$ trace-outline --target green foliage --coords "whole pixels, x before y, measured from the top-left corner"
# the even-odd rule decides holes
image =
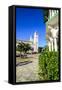
[[[44,50],[46,51],[43,51],[39,57],[39,77],[41,80],[43,76],[43,80],[58,80],[59,78],[59,70],[58,63],[59,65],[58,56],[58,52],[51,52]]]
[[[26,54],[27,52],[27,51],[31,50],[31,46],[27,43],[28,44],[24,44],[23,52],[24,51]]]
[[[50,10],[46,9],[44,11],[44,22],[47,22],[48,21],[49,11]]]
[[[42,47],[38,47],[38,53],[41,53],[43,48]]]
[[[27,51],[31,50],[31,48],[30,44],[21,42],[20,44],[19,42],[19,44],[16,48],[17,51],[20,51],[20,54],[22,52],[27,53]]]

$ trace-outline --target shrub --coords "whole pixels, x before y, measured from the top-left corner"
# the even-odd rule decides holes
[[[38,47],[38,53],[41,53],[43,48],[42,47]]]
[[[58,80],[59,78],[59,70],[58,63],[59,65],[58,56],[58,52],[50,52],[45,50],[45,51],[42,52],[39,57],[39,78],[45,80]]]

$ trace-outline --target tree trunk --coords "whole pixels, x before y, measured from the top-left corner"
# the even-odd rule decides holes
[[[20,53],[20,58],[21,56],[21,51]]]

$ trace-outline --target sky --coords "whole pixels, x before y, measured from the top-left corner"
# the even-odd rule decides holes
[[[44,22],[44,15],[43,17],[44,10],[42,9],[38,9],[34,8],[36,9],[30,8],[16,8],[16,39],[19,40],[24,40],[28,41],[30,38],[31,35],[33,38],[34,32],[37,32],[38,34],[38,47],[44,47],[46,44],[46,24]]]

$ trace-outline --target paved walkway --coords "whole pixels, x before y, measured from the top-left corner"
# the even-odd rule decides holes
[[[34,81],[38,80],[38,54],[36,54],[31,57],[33,57],[31,61],[32,61],[32,62],[25,65],[20,66],[16,66],[16,82],[21,82],[30,81]]]

